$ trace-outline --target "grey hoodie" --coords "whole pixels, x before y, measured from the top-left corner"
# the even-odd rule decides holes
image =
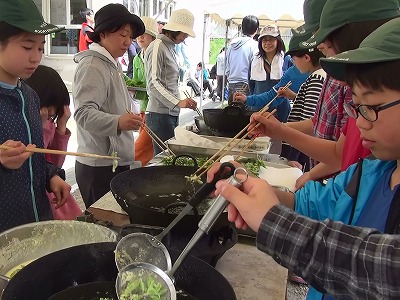
[[[251,62],[254,57],[258,51],[258,43],[251,37],[246,36],[244,37],[240,37],[232,40],[231,44],[227,52],[227,63],[226,72],[228,79],[229,83],[248,82],[250,72]]]
[[[81,52],[75,55],[74,61],[78,63],[74,76],[73,91],[73,97],[75,108],[74,116],[77,126],[78,152],[95,153],[101,155],[111,155],[115,150],[120,158],[119,165],[124,166],[133,164],[134,150],[134,142],[133,133],[129,131],[121,131],[117,129],[119,117],[126,112],[126,110],[131,108],[131,102],[123,76],[121,67],[106,50],[98,44],[93,43],[89,50]],[[111,166],[113,161],[104,159],[81,157],[77,157],[77,161],[83,164],[91,166]]]

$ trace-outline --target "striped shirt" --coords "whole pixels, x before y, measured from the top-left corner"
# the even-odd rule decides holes
[[[306,80],[301,86],[294,101],[293,106],[290,113],[288,118],[288,122],[294,122],[311,119],[315,112],[326,74],[322,69],[318,69],[309,75],[309,76]],[[303,162],[305,163],[310,160],[306,155],[294,148],[288,143],[282,142],[282,149],[281,156],[293,161],[298,161],[303,164]]]
[[[329,220],[321,222],[304,217],[281,205],[272,207],[264,218],[257,235],[257,248],[273,257],[275,261],[299,275],[315,288],[323,292],[328,293],[340,299],[400,299],[400,280],[398,280],[400,272],[400,239],[399,235],[382,234],[374,229],[351,226]]]

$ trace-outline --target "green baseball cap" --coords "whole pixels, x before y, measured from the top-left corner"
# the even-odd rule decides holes
[[[32,0],[0,0],[0,21],[3,21],[13,26],[28,32],[35,34],[42,35],[46,35],[55,32],[63,30],[63,28],[55,26],[55,25],[45,22],[41,14],[35,4]]]
[[[400,18],[396,18],[379,27],[363,40],[358,48],[354,50],[346,51],[332,57],[320,59],[320,64],[325,71],[333,77],[339,80],[345,80],[345,76],[346,66],[350,64],[366,64],[391,61],[400,60]]]
[[[320,22],[321,13],[325,4],[327,0],[305,0],[303,6],[303,11],[305,26],[305,30],[310,32],[314,32],[319,28]]]
[[[310,47],[306,48],[301,46],[301,43],[309,39],[312,35],[312,31],[306,31],[305,28],[306,28],[305,24],[304,24],[294,29],[291,30],[292,34],[292,36],[290,40],[289,45],[287,52],[287,54],[289,54],[294,51],[299,50],[310,50],[314,49],[314,47]]]
[[[321,14],[319,29],[310,39],[302,43],[302,46],[307,47],[315,47],[326,39],[331,33],[347,24],[357,22],[379,20],[399,16],[399,5],[398,0],[327,0]]]

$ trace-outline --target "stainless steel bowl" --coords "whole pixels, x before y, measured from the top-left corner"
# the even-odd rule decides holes
[[[115,232],[103,226],[90,223],[75,221],[58,221],[54,220],[27,224],[12,228],[0,234],[0,274],[5,275],[11,270],[16,267],[56,251],[78,245],[102,242],[112,242],[117,240],[117,236]]]

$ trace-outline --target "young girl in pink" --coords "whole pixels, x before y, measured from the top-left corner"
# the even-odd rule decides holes
[[[71,132],[67,127],[67,122],[71,115],[71,112],[69,108],[70,100],[68,91],[63,81],[58,73],[54,69],[40,64],[34,74],[26,81],[38,95],[40,99],[40,114],[43,126],[43,133],[44,147],[50,149],[66,151]],[[65,220],[73,220],[82,213],[82,211],[71,194],[65,205],[61,207],[57,207],[53,200],[55,195],[52,193],[47,193],[50,203],[54,219]],[[57,167],[61,168],[65,159],[65,155],[46,154],[46,160]]]

